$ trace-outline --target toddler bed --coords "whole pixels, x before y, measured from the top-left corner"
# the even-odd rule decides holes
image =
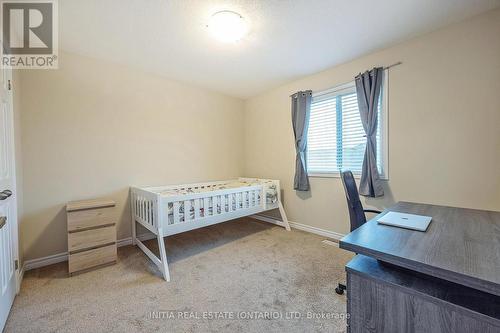
[[[132,235],[132,243],[137,246],[158,266],[166,281],[170,281],[170,277],[166,252],[163,240],[164,237],[250,215],[278,208],[282,217],[284,228],[291,230],[281,201],[280,184],[278,180],[248,178],[239,178],[232,180],[202,183],[143,188],[131,187]],[[137,238],[136,229],[136,222],[155,234],[158,241],[160,259]]]

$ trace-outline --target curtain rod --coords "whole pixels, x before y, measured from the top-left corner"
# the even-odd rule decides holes
[[[403,63],[400,61],[397,62],[388,66],[383,67],[384,70],[389,69],[396,66],[400,65]]]
[[[349,86],[353,83],[354,79],[353,77],[353,80],[339,84],[332,88],[326,90],[320,91],[315,92],[314,90],[312,94],[314,98],[316,96],[321,96],[332,92],[333,91],[340,90],[347,86]],[[387,70],[391,68],[402,64],[401,60],[397,62],[387,66],[381,67],[384,69],[382,70]]]
[[[328,89],[326,90],[314,92],[314,90],[312,93],[313,97],[316,96],[320,96],[326,94],[327,94],[340,88],[344,86],[350,85],[353,81],[348,81],[350,82],[345,82],[337,85],[333,88]],[[382,70],[387,70],[393,67],[398,66],[402,64],[402,60],[387,66],[381,67],[384,69]],[[293,96],[297,93],[295,93],[290,96],[291,97]]]

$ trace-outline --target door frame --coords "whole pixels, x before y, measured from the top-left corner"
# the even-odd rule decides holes
[[[8,72],[9,72],[8,76],[10,81],[10,102],[11,108],[10,112],[11,120],[11,131],[12,149],[11,153],[12,163],[12,173],[14,181],[12,187],[14,206],[13,211],[15,226],[13,235],[14,245],[13,243],[14,251],[14,260],[17,261],[16,278],[16,294],[19,294],[21,285],[22,273],[24,272],[19,257],[19,221],[18,208],[19,208],[17,183],[16,154],[16,133],[15,118],[16,116],[14,111],[15,107],[14,102],[14,92],[16,88],[16,82],[14,82],[13,74],[13,70],[9,68]]]
[[[16,83],[13,78],[13,69],[4,69],[2,70],[6,72],[7,88],[6,90],[8,95],[7,97],[10,107],[8,111],[7,109],[8,115],[7,119],[10,132],[10,137],[8,138],[10,147],[9,148],[11,174],[13,181],[11,185],[12,196],[9,198],[11,201],[11,213],[12,217],[11,226],[13,228],[12,237],[12,242],[14,257],[14,259],[18,264],[15,270],[14,277],[16,281],[16,294],[20,293],[21,280],[23,276],[23,271],[19,257],[19,232],[18,207],[16,161],[16,132],[15,125],[14,102],[14,92],[16,88]]]

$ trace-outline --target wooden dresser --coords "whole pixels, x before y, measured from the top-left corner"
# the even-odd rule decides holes
[[[69,202],[66,207],[67,213],[68,246],[69,258],[69,275],[85,271],[105,265],[116,263],[117,254],[116,237],[116,229],[117,215],[114,201],[103,199],[88,200]]]

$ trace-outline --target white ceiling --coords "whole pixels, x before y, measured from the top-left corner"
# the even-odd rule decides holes
[[[233,96],[247,98],[292,79],[316,72],[398,42],[483,12],[500,5],[500,0],[284,0],[235,0],[231,1],[191,0],[63,0],[59,2],[60,48],[67,51],[128,65],[172,79],[201,86]],[[206,29],[208,18],[215,12],[224,9],[238,11],[251,24],[251,31],[244,39],[235,44],[222,44],[211,38]]]

